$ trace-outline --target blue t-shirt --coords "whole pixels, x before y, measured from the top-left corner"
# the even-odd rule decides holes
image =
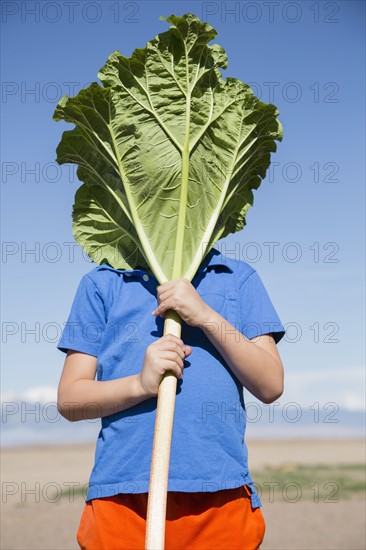
[[[246,412],[243,394],[243,387],[201,329],[182,322],[181,340],[192,347],[192,353],[185,361],[184,378],[178,379],[171,449],[168,491],[201,492],[234,488],[246,484],[251,488],[252,507],[258,507],[262,504],[248,470],[248,456],[244,437],[246,426]],[[63,353],[70,349],[97,356],[97,380],[106,381],[139,373],[142,368],[146,348],[163,335],[164,318],[150,314],[157,306],[156,278],[145,269],[117,270],[106,264],[101,264],[82,277],[76,293],[69,317],[57,346]],[[123,411],[103,417],[96,446],[95,463],[90,477],[86,501],[122,493],[139,493],[148,492],[157,401],[157,397],[152,397]],[[203,261],[192,282],[202,299],[238,330],[251,339],[263,334],[272,333],[277,344],[283,336],[285,330],[256,271],[245,262],[229,259],[213,248]]]

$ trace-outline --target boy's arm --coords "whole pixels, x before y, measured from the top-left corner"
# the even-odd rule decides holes
[[[161,380],[167,371],[174,373],[178,379],[182,377],[184,363],[184,358],[189,356],[192,351],[191,346],[184,346],[182,339],[170,334],[166,334],[148,346],[146,350],[141,371],[137,374],[106,381],[96,381],[97,357],[92,355],[72,350],[68,350],[63,371],[59,382],[57,404],[60,414],[71,421],[100,418],[114,414],[133,406],[147,399],[158,395]]]
[[[153,315],[163,315],[169,309],[175,310],[185,322],[191,325],[200,327],[219,352],[241,384],[260,400],[268,405],[280,397],[283,392],[284,374],[282,362],[278,353],[273,337],[267,334],[252,340],[247,338],[202,300],[195,288],[187,279],[181,278],[173,281],[164,283],[158,287],[158,307],[154,310]]]
[[[60,414],[70,421],[74,421],[98,418],[114,414],[139,403],[152,396],[144,390],[139,381],[139,375],[134,375],[109,381],[95,381],[97,362],[97,357],[69,349],[65,362],[58,388],[57,404]]]
[[[202,322],[201,328],[211,342],[217,349],[241,384],[250,391],[253,395],[266,404],[272,403],[282,395],[284,383],[284,372],[282,362],[278,353],[276,344],[271,334],[263,334],[251,340],[247,338],[208,305],[206,320]]]

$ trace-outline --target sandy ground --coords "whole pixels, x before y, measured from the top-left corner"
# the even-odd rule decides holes
[[[2,491],[1,512],[1,550],[37,549],[42,550],[80,550],[75,537],[84,503],[80,489],[87,483],[94,459],[94,445],[71,445],[2,450],[1,463]],[[364,495],[358,495],[346,500],[334,502],[316,502],[312,499],[301,499],[296,502],[289,502],[283,499],[270,499],[264,494],[262,511],[266,522],[266,534],[261,550],[292,550],[323,549],[366,550],[364,525],[366,514]],[[250,471],[297,465],[328,464],[362,464],[365,459],[365,443],[359,440],[339,440],[259,441],[248,441]],[[74,496],[72,486],[79,490]],[[61,490],[68,495],[61,498]]]

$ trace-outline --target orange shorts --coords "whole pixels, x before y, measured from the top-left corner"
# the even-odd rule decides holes
[[[263,540],[266,526],[260,507],[252,509],[249,486],[244,485],[240,487],[212,492],[168,492],[165,534],[165,550],[258,550]],[[77,540],[82,550],[144,550],[145,539],[147,501],[148,493],[132,494],[120,494],[114,496],[94,499],[85,503],[77,534]]]

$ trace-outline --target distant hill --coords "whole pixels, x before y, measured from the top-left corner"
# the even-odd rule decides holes
[[[246,400],[246,410],[247,420],[246,437],[252,439],[265,439],[320,438],[325,439],[348,438],[361,438],[365,436],[365,412],[342,409],[335,403],[303,405],[293,402],[285,402],[279,401],[270,405],[266,405],[254,399]],[[49,386],[43,386],[29,389],[20,393],[8,392],[2,395],[1,404],[1,447],[24,445],[82,442],[96,442],[100,428],[100,419],[72,423],[66,420],[58,413],[56,403],[57,389]],[[219,414],[224,423],[227,416],[235,414],[239,420],[242,410],[239,402],[231,404],[218,403],[212,408],[212,403],[202,415]]]

